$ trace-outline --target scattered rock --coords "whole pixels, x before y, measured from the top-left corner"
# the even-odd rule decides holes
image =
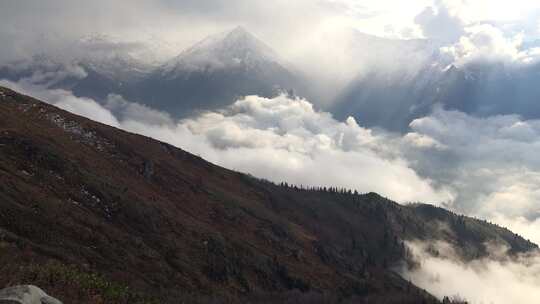
[[[58,127],[62,129],[73,136],[73,139],[77,140],[77,141],[91,146],[102,152],[104,152],[106,147],[113,148],[115,146],[106,139],[101,137],[94,131],[87,130],[78,122],[73,120],[69,120],[62,116],[56,113],[48,113],[45,109],[46,118]]]
[[[18,303],[23,304],[61,304],[63,303],[54,298],[47,295],[44,291],[37,287],[32,285],[22,285],[10,287],[0,290],[0,303],[10,304],[14,304]]]

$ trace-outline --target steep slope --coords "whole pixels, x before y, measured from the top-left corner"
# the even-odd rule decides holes
[[[461,245],[463,258],[485,255],[487,241],[502,243],[515,252],[534,250],[536,246],[505,229],[479,221],[454,215],[445,210],[426,205],[402,206],[372,193],[363,195],[332,189],[306,190],[267,182],[213,165],[195,156],[163,143],[87,120],[7,89],[0,88],[0,273],[0,285],[35,284],[66,303],[206,303],[217,297],[221,302],[290,303],[332,303],[340,299],[358,303],[437,303],[435,299],[399,277],[391,270],[406,259],[406,250],[402,241],[412,239],[432,240],[439,239]],[[454,233],[437,229],[442,223],[453,229]]]
[[[275,95],[281,90],[298,89],[301,85],[299,77],[292,72],[273,50],[243,28],[239,27],[229,32],[218,34],[207,38],[188,49],[159,68],[143,81],[136,84],[132,90],[133,94],[128,95],[129,99],[138,101],[180,117],[191,113],[195,110],[203,110],[214,109],[228,105],[235,101],[238,97],[252,94],[268,97]]]

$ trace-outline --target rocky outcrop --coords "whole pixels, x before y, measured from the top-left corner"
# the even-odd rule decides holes
[[[54,298],[47,295],[44,291],[37,287],[32,285],[21,285],[17,286],[10,287],[0,290],[0,304],[14,304],[18,303],[23,304],[61,304],[63,303]]]

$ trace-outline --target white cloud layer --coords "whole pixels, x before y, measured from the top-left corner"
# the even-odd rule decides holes
[[[208,113],[182,123],[195,135],[207,142],[216,152],[218,163],[276,181],[285,180],[296,184],[311,185],[332,185],[356,189],[363,192],[376,191],[403,201],[417,200],[421,198],[432,200],[446,200],[450,198],[448,193],[434,190],[427,179],[421,179],[409,167],[406,161],[393,152],[384,135],[377,135],[359,126],[352,117],[345,122],[337,122],[328,113],[315,111],[309,102],[299,99],[292,100],[283,96],[272,99],[250,96],[237,102],[225,111],[218,113]]]
[[[537,63],[540,58],[540,52],[535,48],[522,50],[523,40],[523,34],[517,34],[510,37],[506,37],[505,33],[495,26],[488,24],[482,24],[464,28],[465,34],[459,38],[459,41],[449,46],[442,48],[442,52],[452,57],[455,65],[462,66],[472,62],[482,62],[495,63],[500,62],[507,63],[530,64]]]
[[[407,245],[414,256],[414,260],[421,266],[412,270],[403,270],[402,275],[416,285],[429,291],[440,298],[450,295],[465,299],[471,304],[490,303],[494,304],[521,303],[530,303],[536,299],[540,298],[540,254],[523,255],[512,259],[507,256],[504,248],[493,248],[493,256],[474,260],[467,263],[462,262],[456,255],[452,246],[444,243],[428,244],[417,242],[412,242]],[[434,249],[441,254],[436,257],[430,254]]]
[[[193,118],[174,123],[169,116],[138,104],[128,102],[116,95],[110,95],[104,107],[89,99],[77,98],[64,90],[47,90],[42,87],[23,83],[16,84],[5,82],[3,84],[47,101],[62,108],[104,123],[165,141],[197,154],[215,163],[277,182],[286,181],[291,183],[313,186],[336,186],[349,188],[364,192],[375,191],[404,202],[417,200],[446,201],[451,199],[450,192],[432,189],[429,179],[421,178],[411,169],[406,160],[400,157],[389,144],[392,140],[383,135],[377,135],[359,126],[352,117],[345,122],[337,122],[329,113],[315,111],[311,103],[301,99],[291,99],[282,95],[272,99],[250,96],[238,101],[223,111],[205,113]]]

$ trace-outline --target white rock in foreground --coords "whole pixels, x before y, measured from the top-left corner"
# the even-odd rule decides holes
[[[44,291],[37,287],[32,285],[22,285],[10,287],[0,290],[0,303],[8,303],[12,302],[24,304],[63,304],[60,301],[47,295]]]

